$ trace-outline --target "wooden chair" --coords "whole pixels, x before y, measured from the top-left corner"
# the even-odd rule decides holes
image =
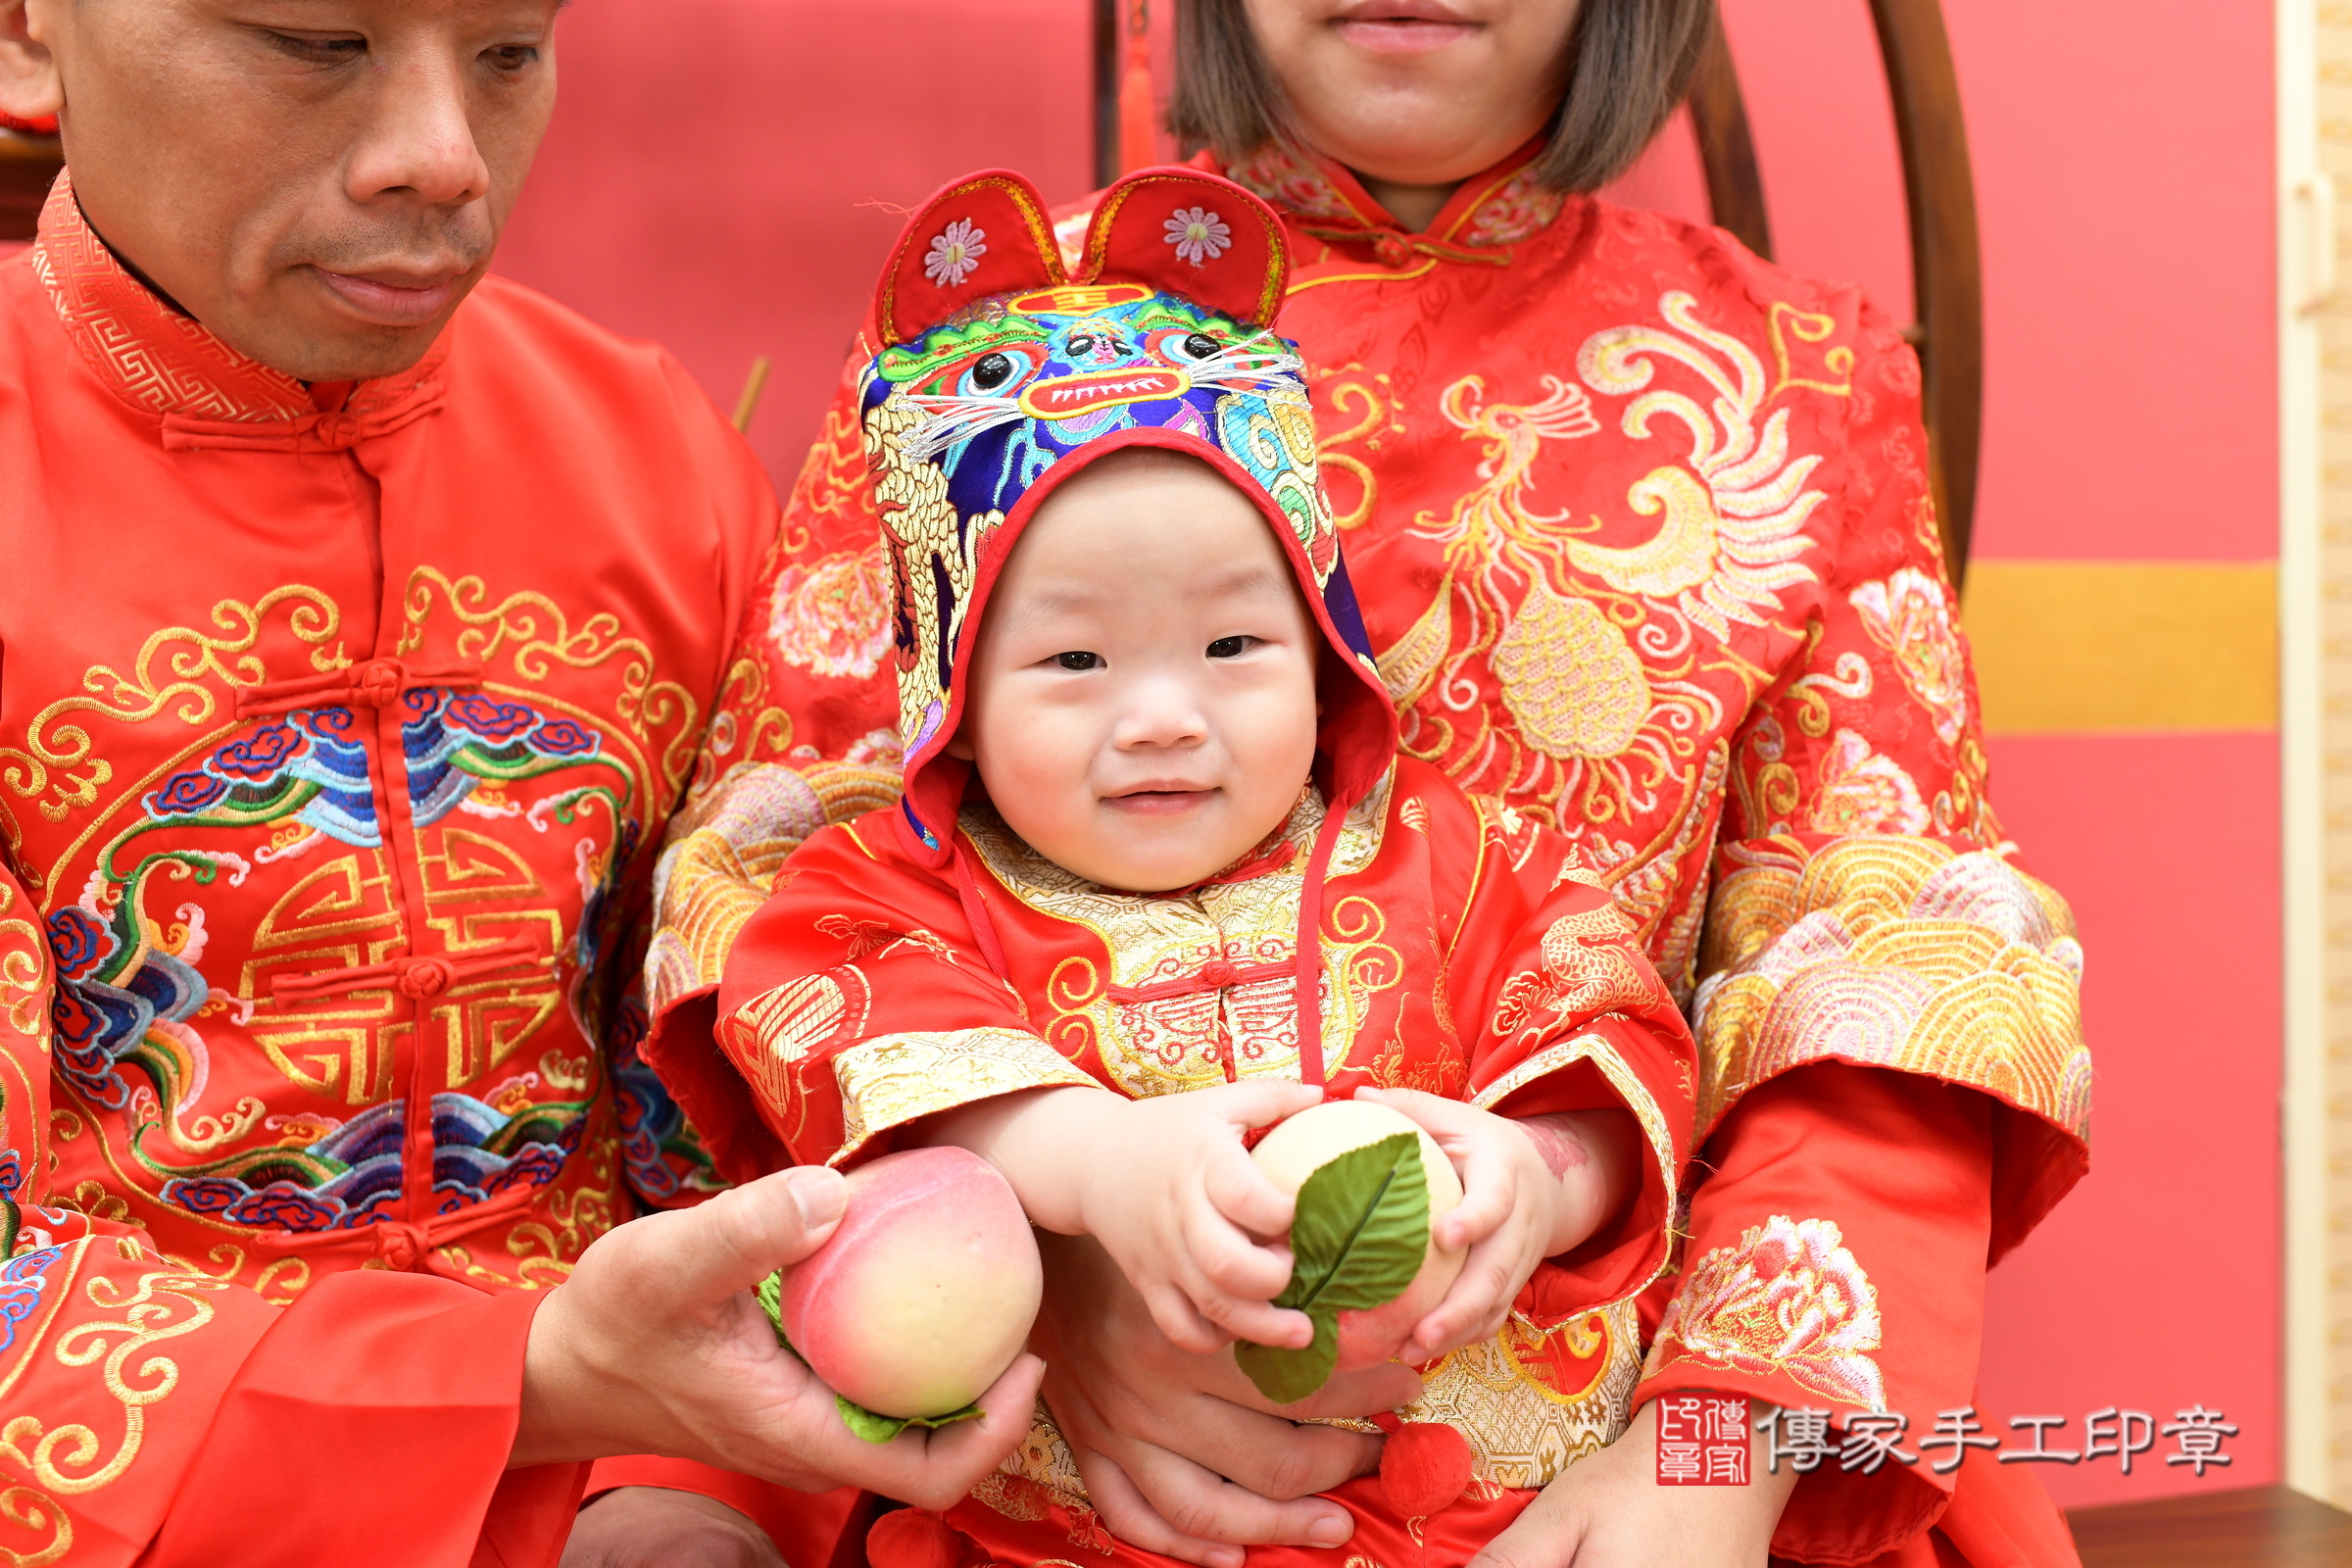
[[[1956,583],[1965,573],[1977,484],[1982,423],[1982,286],[1972,176],[1954,69],[1937,0],[1870,0],[1892,100],[1904,171],[1919,321],[1904,334],[1922,355],[1931,470],[1948,568]],[[1716,222],[1767,259],[1773,253],[1761,177],[1735,65],[1721,27],[1716,28],[1689,103]],[[1146,0],[1094,0],[1096,151],[1103,183],[1122,167],[1122,100],[1135,98],[1128,43],[1147,25]],[[1133,127],[1137,104],[1126,103],[1125,122]]]
[[[1921,355],[1932,479],[1948,570],[1956,584],[1964,578],[1970,545],[1981,447],[1984,351],[1982,274],[1972,172],[1954,67],[1938,0],[1870,0],[1900,143],[1909,220],[1917,322],[1904,333]],[[1712,38],[1689,101],[1716,222],[1763,257],[1773,255],[1759,167],[1732,56],[1720,26]]]
[[[29,135],[0,129],[0,242],[33,239],[38,214],[51,186],[63,167],[62,144],[58,137]]]

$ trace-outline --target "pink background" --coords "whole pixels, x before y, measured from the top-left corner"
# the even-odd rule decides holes
[[[2008,1413],[2069,1415],[2052,1446],[2080,1446],[2082,1413],[2112,1403],[2159,1416],[2200,1400],[2239,1425],[2234,1466],[2200,1481],[2150,1453],[2125,1478],[2111,1461],[2042,1472],[2065,1504],[2274,1482],[2279,1477],[2278,760],[2272,732],[1995,738],[1995,799],[2033,864],[2072,897],[2090,957],[2084,1006],[2099,1060],[2095,1174],[1993,1278],[1981,1404],[1993,1431]],[[2262,561],[2276,553],[2270,8],[2153,0],[1946,0],[1974,150],[1987,277],[1988,409],[1976,544],[1980,559]],[[502,269],[624,332],[661,339],[729,408],[756,354],[777,363],[752,437],[780,485],[791,481],[901,209],[955,173],[997,163],[1023,169],[1057,202],[1089,185],[1087,5],[1081,0],[582,0],[563,22],[563,107],[501,258]],[[1780,260],[1796,270],[1858,279],[1892,309],[1909,306],[1908,263],[1890,121],[1863,0],[1725,0],[1763,161]],[[1623,185],[1626,198],[1704,217],[1695,160],[1679,129]]]

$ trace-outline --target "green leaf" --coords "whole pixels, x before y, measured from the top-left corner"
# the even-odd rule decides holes
[[[849,1430],[864,1441],[875,1444],[889,1443],[909,1425],[935,1429],[957,1422],[980,1417],[985,1413],[976,1402],[939,1416],[897,1417],[884,1415],[866,1408],[836,1393],[836,1406]],[[782,1329],[780,1317],[782,1275],[780,1271],[760,1281],[755,1291],[756,1299],[769,1322],[779,1345],[807,1364]]]
[[[1278,1403],[1289,1404],[1305,1398],[1321,1388],[1335,1368],[1337,1351],[1336,1312],[1311,1315],[1315,1335],[1307,1348],[1274,1348],[1240,1340],[1234,1347],[1235,1359],[1261,1394]]]
[[[1336,1363],[1336,1318],[1340,1311],[1369,1309],[1396,1299],[1410,1286],[1425,1260],[1429,1237],[1428,1194],[1417,1134],[1401,1133],[1339,1155],[1312,1173],[1298,1190],[1290,1243],[1294,1257],[1294,1276],[1273,1304],[1305,1312],[1315,1327],[1310,1345],[1298,1349],[1238,1343],[1236,1360],[1261,1393],[1278,1403],[1295,1403],[1326,1383]]]
[[[976,1402],[943,1415],[908,1417],[886,1416],[870,1410],[837,1394],[836,1403],[845,1423],[853,1433],[864,1441],[875,1444],[889,1443],[909,1426],[937,1429],[953,1423],[981,1417],[984,1413]]]
[[[785,1333],[781,1324],[780,1302],[783,1273],[779,1270],[760,1281],[755,1291],[756,1299],[769,1323],[779,1345],[807,1364]]]

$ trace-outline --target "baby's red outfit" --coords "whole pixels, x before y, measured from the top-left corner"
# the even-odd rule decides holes
[[[1559,1471],[1620,1434],[1642,1364],[1634,1297],[1661,1271],[1693,1114],[1694,1049],[1679,1009],[1596,873],[1563,838],[1505,807],[1473,801],[1434,766],[1396,757],[1395,711],[1368,652],[1316,470],[1311,416],[1291,347],[1264,329],[1286,270],[1280,221],[1253,197],[1207,175],[1159,171],[1109,192],[1086,251],[1109,270],[1075,282],[1063,275],[1039,202],[1012,176],[981,175],[945,193],[911,221],[876,310],[894,345],[869,368],[861,401],[867,445],[896,557],[904,801],[810,836],[734,945],[720,995],[721,1060],[671,1055],[661,1067],[728,1164],[777,1157],[849,1164],[891,1150],[923,1117],[1032,1087],[1097,1085],[1137,1099],[1255,1077],[1310,1082],[1341,1098],[1364,1086],[1419,1088],[1514,1117],[1601,1106],[1630,1110],[1645,1135],[1638,1194],[1598,1236],[1536,1271],[1499,1335],[1430,1365],[1422,1397],[1391,1420],[1445,1425],[1466,1440],[1470,1476],[1409,1517],[1371,1480],[1341,1490],[1360,1528],[1330,1560],[1368,1552],[1385,1568],[1467,1560]],[[1279,830],[1220,878],[1164,896],[1112,891],[1062,869],[1011,833],[945,746],[964,703],[961,674],[997,573],[1044,495],[1104,454],[1137,445],[1176,450],[1209,465],[1260,507],[1327,644],[1316,774]],[[1043,1413],[1019,1454],[937,1524],[896,1519],[874,1541],[882,1562],[1062,1562],[1136,1553],[1102,1528],[1062,1438]],[[966,265],[979,235],[1000,271]],[[893,317],[942,326],[895,334]]]

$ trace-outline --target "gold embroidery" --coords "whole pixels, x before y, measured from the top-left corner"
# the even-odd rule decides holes
[[[264,681],[264,662],[252,652],[271,612],[285,608],[287,631],[311,649],[311,667],[322,673],[349,665],[338,640],[330,652],[325,646],[340,629],[339,611],[323,593],[298,584],[272,590],[250,606],[230,598],[216,603],[209,616],[219,635],[187,627],[169,627],[148,637],[125,675],[105,664],[92,665],[81,680],[86,694],[63,698],[43,709],[26,728],[23,749],[0,747],[0,777],[19,797],[38,801],[38,810],[50,821],[61,821],[71,809],[95,804],[98,790],[113,777],[113,764],[96,755],[88,729],[66,719],[82,712],[125,723],[142,723],[170,707],[172,716],[193,729],[211,722],[220,703],[212,682],[230,688]],[[168,674],[155,671],[158,658],[166,660]]]
[[[1768,316],[1768,326],[1778,369],[1773,395],[1788,387],[1802,387],[1838,396],[1849,396],[1856,356],[1851,346],[1839,345],[1823,352],[1822,363],[1828,373],[1840,378],[1834,382],[1791,374],[1789,337],[1808,345],[1823,343],[1833,334],[1837,322],[1829,316],[1805,312],[1783,300],[1772,303]]]
[[[575,633],[561,608],[546,595],[527,590],[514,591],[494,606],[487,605],[488,589],[478,576],[450,577],[428,564],[413,569],[403,598],[404,625],[394,652],[405,657],[420,648],[437,603],[445,603],[464,628],[454,640],[458,656],[489,664],[512,642],[511,668],[533,685],[547,680],[551,659],[574,669],[589,669],[619,659],[621,687],[612,707],[640,742],[653,743],[656,730],[671,729],[670,740],[661,753],[662,773],[672,791],[682,785],[691,767],[699,729],[699,704],[681,684],[657,677],[655,654],[642,639],[620,635],[620,618],[607,611],[590,615]]]
[[[98,1382],[122,1410],[122,1433],[110,1457],[97,1459],[109,1444],[89,1425],[74,1422],[48,1431],[38,1416],[21,1413],[0,1426],[0,1451],[50,1493],[72,1495],[93,1492],[122,1476],[134,1462],[143,1440],[147,1407],[170,1396],[179,1382],[178,1364],[163,1354],[145,1353],[153,1345],[194,1332],[214,1320],[215,1306],[201,1295],[227,1288],[198,1272],[163,1267],[140,1275],[127,1297],[113,1277],[100,1272],[85,1283],[82,1294],[93,1306],[120,1316],[86,1321],[59,1333],[52,1357],[68,1368],[99,1367]],[[71,1279],[91,1242],[84,1242],[69,1260],[52,1268],[52,1279]]]
[[[1495,1338],[1451,1352],[1425,1372],[1421,1398],[1396,1412],[1405,1421],[1444,1422],[1459,1430],[1471,1445],[1475,1480],[1510,1488],[1541,1487],[1622,1434],[1630,1418],[1630,1399],[1641,1374],[1638,1318],[1629,1299],[1544,1329],[1515,1312]]]
[[[1989,852],[1960,854],[1933,840],[1876,835],[1841,839],[1817,849],[1784,837],[1736,850],[1741,861],[1720,887],[1694,1013],[1702,1065],[1698,1124],[1700,1139],[1747,1089],[1807,1061],[1834,1057],[1927,1074],[1985,1091],[2083,1137],[2086,1132],[2091,1059],[2082,1040],[2079,995],[2082,953],[2062,900]]]
[[[19,919],[0,920],[0,1020],[18,1035],[39,1041],[43,1054],[47,1050],[47,1005],[50,983],[49,948],[43,935],[33,923]],[[0,916],[13,909],[19,896],[10,881],[0,874]]]
[[[1693,297],[1676,290],[1660,299],[1660,313],[1678,332],[1632,324],[1595,333],[1579,352],[1579,372],[1595,391],[1631,397],[1620,421],[1625,435],[1641,441],[1660,416],[1683,423],[1691,441],[1689,468],[1660,467],[1629,488],[1628,503],[1640,514],[1665,514],[1658,533],[1645,545],[1621,550],[1571,540],[1570,560],[1617,589],[1671,603],[1719,640],[1728,638],[1730,622],[1765,625],[1759,611],[1784,609],[1777,590],[1817,579],[1798,558],[1812,546],[1802,529],[1827,493],[1804,487],[1821,456],[1790,457],[1788,408],[1758,422],[1767,397],[1761,363],[1745,342],[1699,321]],[[1715,392],[1711,413],[1687,393],[1649,386],[1659,358],[1695,372]]]
[[[966,808],[960,828],[1004,890],[1034,909],[1095,932],[1110,958],[1110,975],[1062,968],[1048,989],[1057,1012],[1046,1031],[1056,1047],[1074,1055],[1092,1045],[1116,1088],[1137,1098],[1218,1084],[1233,1076],[1299,1076],[1296,986],[1292,975],[1262,972],[1295,963],[1304,862],[1325,814],[1321,797],[1309,790],[1282,833],[1297,852],[1291,865],[1232,883],[1210,885],[1186,898],[1148,897],[1105,890],[1037,855],[985,808]],[[1323,937],[1322,1037],[1326,1074],[1339,1071],[1376,994],[1395,984],[1399,966],[1377,909],[1343,899],[1326,915]],[[1377,852],[1389,798],[1387,781],[1350,810],[1328,871],[1334,881],[1363,868]],[[1195,977],[1216,962],[1261,970],[1263,976],[1184,995],[1122,1000],[1115,994]]]
[[[1532,585],[1490,658],[1504,703],[1528,744],[1554,758],[1612,758],[1632,746],[1651,709],[1652,695],[1646,676],[1621,630],[1589,599],[1560,595],[1539,582]]]
[[[776,763],[738,763],[711,789],[683,808],[670,827],[670,840],[655,871],[653,898],[660,921],[646,962],[648,1007],[658,1016],[682,998],[717,985],[737,934],[767,896],[784,861],[806,837],[830,823],[846,821],[896,801],[899,783],[896,771],[847,762],[815,762],[796,768]]]
[[[1364,374],[1362,366],[1350,363],[1338,372],[1314,371],[1314,379],[1327,381],[1319,404],[1327,417],[1347,416],[1350,404],[1360,404],[1363,416],[1346,429],[1319,430],[1318,449],[1324,488],[1329,495],[1335,473],[1346,473],[1355,480],[1359,491],[1353,506],[1342,507],[1336,497],[1332,502],[1335,526],[1342,530],[1355,529],[1370,518],[1377,505],[1378,479],[1365,461],[1336,449],[1360,439],[1371,452],[1379,451],[1383,433],[1402,434],[1406,428],[1387,371]]]
[[[1878,1362],[1866,1352],[1881,1347],[1882,1323],[1876,1292],[1833,1221],[1772,1215],[1765,1225],[1745,1229],[1738,1246],[1713,1249],[1691,1270],[1665,1313],[1649,1356],[1653,1371],[1679,1356],[1753,1376],[1785,1375],[1819,1397],[1884,1413],[1886,1387]]]
[[[730,1058],[751,1077],[763,1104],[781,1107],[795,1099],[789,1068],[793,1064],[846,1031],[853,1034],[863,1027],[870,1007],[870,993],[863,972],[849,964],[828,972],[799,977],[756,998],[721,1022],[720,1029]]]
[[[979,1028],[958,1031],[903,1033],[874,1038],[835,1054],[832,1063],[844,1110],[844,1143],[827,1163],[840,1163],[879,1132],[956,1106],[1030,1088],[1067,1085],[1100,1087],[1038,1038],[1010,1028]]]

